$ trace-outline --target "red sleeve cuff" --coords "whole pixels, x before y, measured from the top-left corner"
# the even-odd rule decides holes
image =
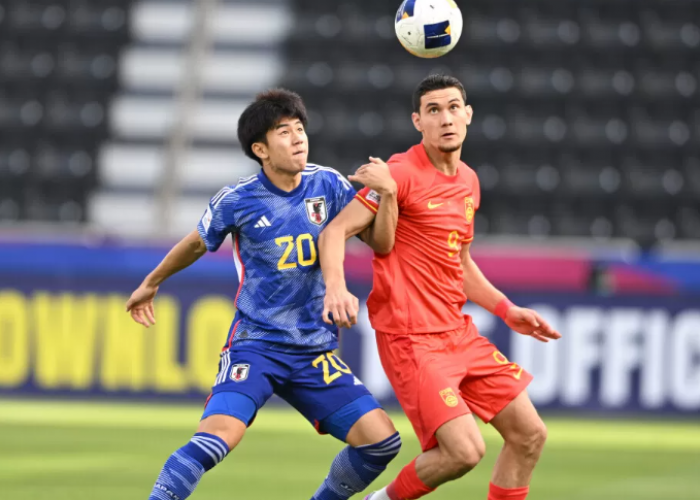
[[[368,188],[365,188],[356,194],[355,199],[359,200],[363,205],[371,211],[376,214],[378,211],[378,195],[372,191]]]

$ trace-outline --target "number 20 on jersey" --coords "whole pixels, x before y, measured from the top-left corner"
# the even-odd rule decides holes
[[[296,268],[300,266],[306,267],[315,264],[317,260],[317,252],[314,240],[312,235],[308,233],[303,233],[295,239],[292,235],[275,238],[275,242],[277,246],[283,247],[283,252],[278,262],[278,270],[284,270]],[[297,261],[290,260],[290,257],[296,246],[297,253]],[[309,252],[304,252],[306,246]]]

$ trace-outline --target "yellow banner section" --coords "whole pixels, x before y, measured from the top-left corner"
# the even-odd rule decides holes
[[[0,290],[0,388],[18,388],[31,386],[39,390],[156,392],[167,394],[180,394],[193,391],[208,393],[216,375],[218,356],[235,313],[235,308],[230,299],[223,296],[203,296],[184,312],[175,297],[165,295],[158,298],[155,305],[157,324],[149,330],[134,322],[125,310],[126,296],[115,295],[36,292],[29,296],[14,290]],[[179,331],[184,313],[185,332]]]

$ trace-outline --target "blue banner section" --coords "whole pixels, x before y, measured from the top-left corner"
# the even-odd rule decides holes
[[[650,295],[665,295],[681,293],[700,293],[700,263],[697,259],[675,260],[644,255],[632,260],[596,258],[592,255],[551,258],[551,251],[546,246],[528,251],[525,257],[517,247],[500,248],[495,254],[487,249],[481,251],[478,243],[474,250],[474,258],[499,286],[519,290],[536,289],[542,291],[583,291],[594,282],[603,282],[602,288],[611,293],[646,293]],[[137,282],[157,265],[170,248],[168,244],[146,245],[110,239],[81,242],[49,242],[9,241],[0,239],[0,274],[23,276],[61,276],[66,280],[95,276],[129,278]],[[188,280],[201,279],[226,282],[237,279],[231,256],[233,250],[228,239],[217,253],[205,255],[196,265],[182,272],[177,278]],[[349,252],[346,259],[347,269],[353,279],[371,281],[368,271],[371,255],[367,248],[355,248],[356,252]]]
[[[93,244],[75,244],[47,243],[38,244],[16,243],[0,243],[0,273],[7,275],[33,275],[39,277],[60,275],[67,279],[96,276],[109,277],[129,277],[139,282],[147,274],[163,259],[170,247],[164,245],[135,247],[108,241]],[[195,278],[211,280],[237,280],[236,273],[231,256],[232,249],[229,244],[229,253],[222,249],[216,254],[207,254],[198,261],[197,265],[183,271],[177,278]]]
[[[540,409],[587,411],[604,413],[627,412],[694,414],[700,415],[700,301],[697,297],[653,298],[649,297],[605,298],[586,295],[514,294],[510,297],[518,304],[536,309],[564,335],[561,340],[544,344],[509,330],[503,322],[471,303],[465,307],[465,312],[471,314],[481,333],[489,338],[508,359],[529,371],[536,377],[529,389],[530,397]],[[357,329],[362,339],[359,358],[352,358],[345,352],[346,360],[353,366],[361,366],[365,384],[381,398],[392,398],[391,389],[379,365],[371,329],[364,314]]]
[[[203,400],[214,380],[220,351],[235,311],[233,304],[236,283],[180,279],[176,279],[162,287],[156,305],[157,325],[148,330],[133,322],[125,310],[125,301],[139,282],[130,277],[73,277],[67,281],[62,275],[37,277],[30,275],[24,277],[0,275],[0,392],[92,396],[193,398]]]
[[[215,378],[219,354],[234,314],[235,277],[211,278],[184,275],[162,286],[156,307],[157,325],[147,330],[132,321],[124,307],[127,297],[142,278],[128,273],[74,275],[0,272],[0,394],[19,394],[162,399],[184,399],[204,401]],[[536,376],[529,393],[539,408],[577,411],[700,414],[700,300],[696,297],[626,297],[604,298],[581,294],[569,295],[549,294],[512,294],[514,302],[535,308],[565,335],[561,341],[543,344],[509,331],[501,321],[472,304],[466,307],[483,335],[487,335],[504,355]],[[357,327],[342,333],[341,357],[385,405],[395,401],[377,356],[373,330],[367,317],[365,301],[370,289],[366,283],[351,283],[351,291],[360,298],[362,309]]]

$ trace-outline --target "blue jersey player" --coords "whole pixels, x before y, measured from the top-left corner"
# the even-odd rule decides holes
[[[242,114],[238,126],[238,136],[245,153],[263,166],[261,172],[223,189],[212,198],[196,230],[179,242],[131,296],[126,306],[134,320],[147,327],[155,322],[153,301],[159,286],[166,278],[197,261],[206,251],[216,251],[229,233],[233,237],[235,262],[240,284],[235,298],[237,309],[221,355],[218,374],[195,436],[167,460],[148,499],[153,500],[183,500],[192,494],[203,474],[219,463],[238,444],[258,411],[274,393],[286,400],[323,433],[328,433],[348,444],[335,459],[325,480],[312,498],[316,500],[344,500],[366,488],[398,453],[402,442],[390,419],[364,386],[332,351],[337,347],[338,329],[321,321],[325,291],[316,241],[323,228],[354,198],[355,191],[346,179],[333,169],[307,164],[306,111],[300,96],[282,89],[261,93]],[[387,253],[393,245],[393,231],[388,230],[396,214],[381,206],[375,225],[361,235],[376,251]],[[374,179],[371,188],[379,192],[396,189],[388,171]]]

